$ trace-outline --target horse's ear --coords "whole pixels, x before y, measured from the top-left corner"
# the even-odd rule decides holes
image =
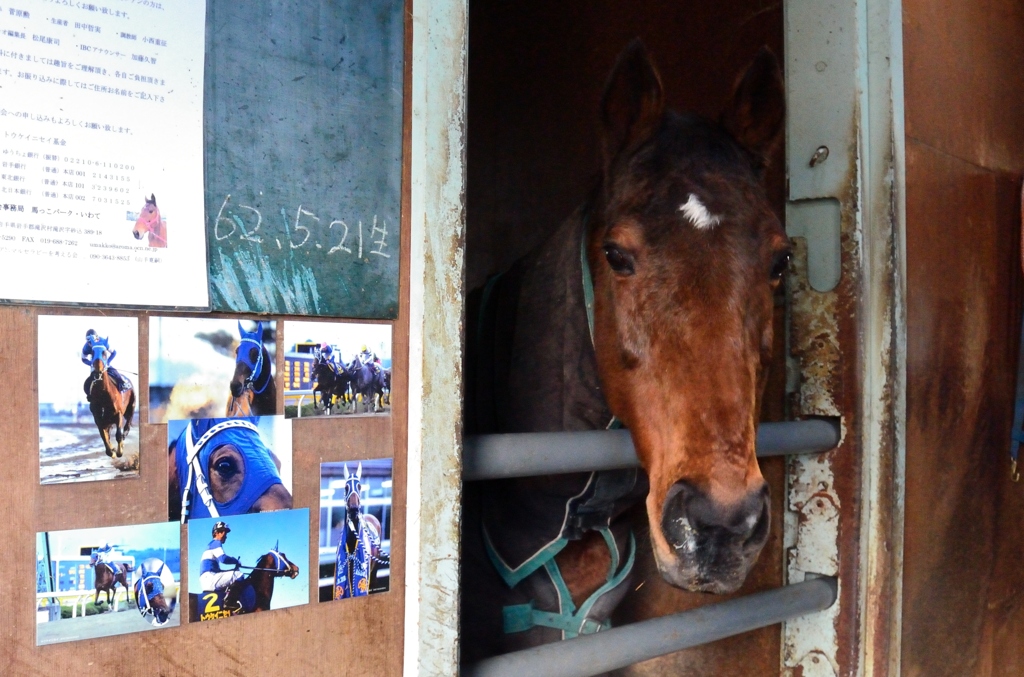
[[[264,326],[262,321],[260,320],[257,325],[256,334],[260,337],[261,341],[263,336],[264,330]]]
[[[346,462],[344,465],[344,478],[346,481],[351,478],[350,477],[350,473]]]
[[[156,201],[155,194],[153,193],[151,193],[151,195],[148,201],[151,202],[155,207],[156,205]]]
[[[356,479],[361,481],[362,469],[361,461],[360,461],[357,467],[356,475]]]
[[[636,37],[620,54],[605,86],[600,108],[602,145],[606,173],[619,155],[624,151],[648,139],[659,128],[664,112],[664,96],[660,76],[640,39]]]
[[[238,319],[237,324],[240,337],[244,338],[245,334],[245,332],[241,323]]]
[[[771,50],[763,46],[736,83],[731,103],[726,107],[721,116],[721,124],[740,144],[753,154],[762,167],[766,164],[782,132],[785,113],[785,95],[781,70],[777,59]]]

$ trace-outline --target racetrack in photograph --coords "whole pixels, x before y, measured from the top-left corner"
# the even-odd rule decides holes
[[[138,477],[139,461],[139,441],[137,429],[138,415],[133,420],[133,427],[124,443],[124,452],[121,458],[107,456],[97,428],[92,422],[49,422],[41,419],[39,426],[40,467],[40,483],[47,484]]]
[[[153,625],[131,606],[122,604],[120,611],[91,615],[83,617],[69,618],[37,624],[37,646],[70,641],[105,637],[140,631],[159,630],[180,625],[180,609],[175,607],[166,625],[158,627]]]

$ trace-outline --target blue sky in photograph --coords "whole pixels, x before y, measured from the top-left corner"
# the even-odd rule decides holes
[[[275,609],[309,603],[309,509],[299,509],[231,516],[223,518],[231,530],[223,547],[226,554],[237,558],[246,566],[254,566],[258,558],[278,545],[280,551],[299,567],[300,573],[295,579],[282,578],[276,579],[271,607]],[[188,527],[189,556],[188,567],[191,592],[199,593],[199,569],[201,557],[212,537],[212,528],[219,518],[189,520]]]

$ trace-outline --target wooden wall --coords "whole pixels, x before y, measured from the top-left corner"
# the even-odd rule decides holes
[[[409,139],[411,60],[406,58],[401,271],[399,289],[399,316],[393,324],[393,403],[390,417],[340,417],[329,420],[296,420],[293,424],[293,507],[310,509],[310,561],[297,563],[309,582],[311,604],[210,623],[184,624],[178,628],[35,647],[35,533],[39,531],[146,523],[167,519],[166,425],[148,424],[148,392],[140,386],[141,477],[117,481],[39,486],[36,378],[36,330],[38,314],[128,314],[140,316],[140,383],[147,383],[148,339],[146,313],[17,306],[0,306],[0,374],[11,391],[0,425],[0,436],[6,451],[5,489],[0,494],[0,534],[4,545],[0,586],[0,674],[16,676],[65,674],[174,676],[233,675],[398,675],[402,672],[405,566],[407,409],[409,352]],[[376,457],[394,457],[391,570],[390,591],[371,596],[326,604],[317,603],[319,492],[319,462]],[[282,373],[284,341],[279,324],[277,359],[278,391],[283,389]],[[182,581],[187,587],[187,542],[182,528]],[[406,55],[411,54],[411,21],[406,21]],[[182,596],[178,612],[187,620],[187,597]]]
[[[543,240],[579,205],[600,170],[596,120],[602,88],[619,52],[634,37],[640,36],[660,69],[669,106],[716,118],[728,99],[736,77],[765,43],[782,59],[782,4],[765,0],[726,0],[714,3],[641,0],[625,3],[612,0],[523,1],[471,0],[470,5],[469,114],[467,222],[467,290],[478,286]],[[775,626],[634,666],[624,674],[745,676],[778,674],[780,658],[780,631]],[[719,601],[724,598],[692,593],[670,587],[658,576],[648,545],[639,546],[635,582],[640,589],[620,607],[617,625]],[[739,595],[782,585],[782,518],[785,470],[781,459],[765,459],[761,465],[772,492],[772,537]],[[784,386],[782,308],[778,312],[775,379],[769,387],[764,413],[767,420],[782,419]],[[785,202],[784,165],[781,144],[767,177],[768,193],[781,219]],[[646,515],[641,504],[634,515],[638,535],[646,533]]]
[[[904,561],[902,673],[908,677],[1024,675],[1024,485],[1009,481],[1008,447],[1013,413],[1022,294],[1019,254],[1021,173],[1024,169],[1024,5],[1018,0],[903,0],[906,111],[907,385],[906,519]]]

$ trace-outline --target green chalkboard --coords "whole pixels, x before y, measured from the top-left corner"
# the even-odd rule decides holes
[[[404,20],[402,0],[208,0],[204,107],[206,208],[212,306],[214,310],[366,318],[393,318],[397,315],[401,184]]]

